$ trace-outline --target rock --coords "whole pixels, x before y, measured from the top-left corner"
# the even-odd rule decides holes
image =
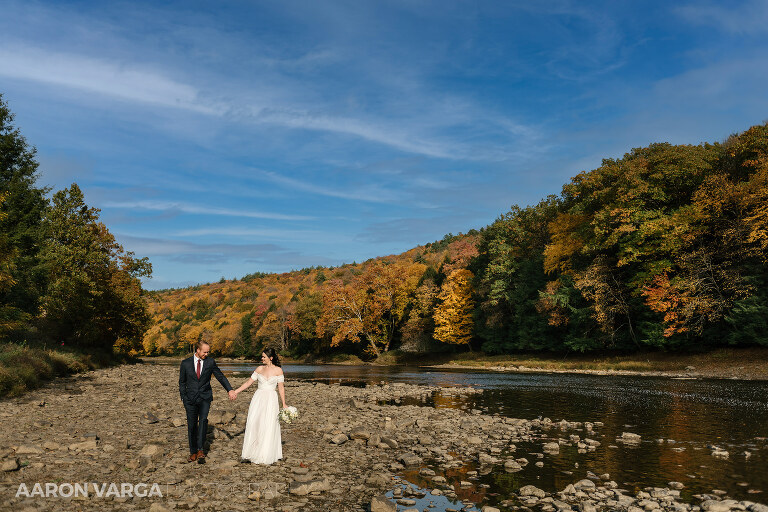
[[[164,449],[160,446],[156,444],[149,444],[144,446],[140,452],[138,456],[148,458],[154,460],[162,458],[164,454]]]
[[[573,485],[576,490],[593,489],[596,487],[594,482],[588,479],[583,479]]]
[[[386,487],[390,485],[391,481],[391,477],[381,474],[373,475],[368,477],[365,481],[367,485],[375,487]]]
[[[532,485],[527,485],[519,489],[518,495],[523,496],[533,496],[539,498],[543,498],[546,496],[546,492]]]
[[[0,465],[0,469],[4,472],[8,472],[15,471],[21,468],[19,458],[12,458],[3,461]]]
[[[157,502],[155,502],[150,506],[149,511],[150,512],[170,512],[172,511],[161,504]]]
[[[314,491],[326,491],[330,490],[330,485],[327,479],[318,479],[305,482],[292,482],[289,487],[289,493],[301,496],[306,495]]]
[[[520,471],[523,469],[521,465],[516,461],[512,459],[508,459],[504,464],[504,468],[508,471],[514,472],[515,471]]]
[[[500,512],[500,509],[486,505],[482,507],[481,512]]]
[[[685,487],[683,483],[674,481],[672,481],[667,484],[671,489],[680,490],[684,488]]]
[[[381,436],[380,438],[380,442],[386,445],[390,448],[395,449],[399,448],[399,446],[398,442],[394,439],[390,437],[386,436]]]
[[[628,444],[639,444],[641,441],[641,436],[637,434],[627,432],[623,432],[621,436],[617,438],[617,442],[622,442]]]
[[[482,452],[478,454],[478,459],[481,464],[495,464],[501,461],[498,459],[486,453]]]
[[[98,442],[94,439],[90,439],[85,441],[77,443],[73,443],[69,445],[68,450],[72,451],[94,450],[98,448]]]
[[[542,449],[544,452],[553,454],[555,453],[559,453],[560,447],[559,443],[554,442],[550,442],[543,445]]]
[[[222,411],[211,412],[208,417],[208,423],[213,425],[226,424],[231,422],[235,419],[236,415],[234,412],[224,410]]]
[[[721,449],[716,449],[712,451],[711,455],[716,458],[726,459],[729,458],[729,452],[725,450]]]
[[[63,448],[63,445],[51,441],[47,441],[43,443],[43,447],[47,450],[59,450]]]
[[[419,445],[420,444],[424,446],[428,446],[434,444],[434,440],[431,436],[425,435],[420,435],[418,438]]]
[[[27,455],[40,454],[44,451],[36,446],[30,445],[20,445],[16,450],[16,455]]]
[[[175,427],[181,427],[186,425],[186,418],[180,417],[175,417],[171,419],[171,424]]]
[[[413,466],[421,464],[422,460],[420,457],[413,453],[409,452],[405,452],[397,456],[397,460],[407,467],[409,466]]]
[[[345,434],[341,433],[335,435],[331,437],[330,442],[330,443],[338,445],[340,445],[344,443],[348,440],[348,438]]]
[[[721,501],[717,500],[707,500],[702,502],[701,509],[707,512],[729,512],[731,509],[731,504],[735,505],[739,502],[732,500],[725,500]]]
[[[146,411],[142,416],[140,420],[141,424],[154,424],[159,422],[159,418],[156,415],[149,411]]]
[[[751,512],[768,512],[768,505],[760,504],[756,503],[752,503],[747,506],[747,510]]]
[[[371,500],[370,507],[370,512],[397,512],[397,506],[385,496],[376,496]]]
[[[353,439],[358,439],[369,440],[371,436],[370,432],[363,427],[357,427],[351,431],[350,438]]]

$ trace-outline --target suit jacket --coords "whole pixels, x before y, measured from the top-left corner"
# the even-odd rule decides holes
[[[181,398],[184,403],[196,403],[199,401],[212,401],[213,396],[210,381],[213,374],[224,388],[229,391],[233,388],[216,364],[214,358],[208,357],[202,361],[200,378],[198,380],[194,363],[194,357],[192,356],[181,362],[180,366],[179,383],[179,387]]]

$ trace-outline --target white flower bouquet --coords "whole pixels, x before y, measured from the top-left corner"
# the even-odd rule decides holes
[[[293,406],[289,406],[282,409],[279,414],[279,419],[288,424],[292,422],[297,419],[299,414],[297,408]]]

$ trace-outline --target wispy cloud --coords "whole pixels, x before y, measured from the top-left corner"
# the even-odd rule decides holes
[[[302,243],[308,243],[329,244],[347,242],[351,241],[352,237],[347,236],[337,231],[331,232],[316,230],[300,230],[235,227],[219,227],[213,228],[186,229],[175,232],[172,236],[193,238],[208,237],[233,237],[251,240],[256,239],[264,239],[280,241],[298,241]]]
[[[379,203],[387,203],[402,199],[402,194],[387,190],[380,186],[372,185],[360,189],[346,190],[333,188],[315,184],[305,180],[304,181],[287,177],[271,171],[255,170],[256,175],[260,176],[269,181],[286,187],[292,190],[296,190],[324,196],[360,201]]]
[[[183,203],[164,201],[127,201],[125,202],[106,202],[101,205],[105,208],[118,208],[174,212],[202,215],[216,215],[238,217],[256,218],[278,220],[290,220],[297,221],[314,220],[316,217],[247,210],[242,210],[216,207],[193,205]]]
[[[189,110],[210,115],[216,115],[221,112],[212,105],[199,102],[199,91],[190,85],[176,81],[145,65],[57,52],[23,45],[3,45],[0,49],[0,76],[37,82],[57,86],[61,86],[88,92],[135,102]]]
[[[675,8],[674,12],[692,24],[711,26],[733,34],[762,34],[768,31],[768,3],[764,0],[749,0],[741,2],[713,3],[703,4],[699,2]]]

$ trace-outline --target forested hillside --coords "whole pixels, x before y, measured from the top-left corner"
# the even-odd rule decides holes
[[[633,150],[620,159],[606,159],[598,169],[579,174],[563,187],[562,193],[525,208],[515,207],[481,230],[412,249],[406,253],[334,268],[314,268],[282,274],[254,274],[235,281],[153,293],[149,305],[154,321],[143,340],[145,354],[182,353],[197,339],[209,340],[217,352],[229,355],[257,355],[267,343],[293,355],[324,354],[338,350],[372,356],[397,348],[407,351],[433,351],[456,346],[496,353],[530,350],[564,351],[633,350],[644,348],[684,349],[723,345],[768,345],[768,125],[762,124],[720,143],[696,145],[655,144]]]

